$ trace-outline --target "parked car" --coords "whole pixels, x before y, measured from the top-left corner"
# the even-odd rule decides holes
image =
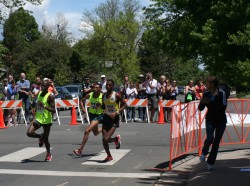
[[[185,87],[183,86],[178,86],[178,94],[184,94],[185,92]]]
[[[81,85],[68,85],[63,87],[66,88],[68,90],[72,97],[73,98],[79,97],[81,100],[82,98]]]
[[[72,99],[72,96],[68,90],[64,87],[55,87],[58,92],[58,95],[54,97],[56,98],[54,99],[58,99],[67,100]]]

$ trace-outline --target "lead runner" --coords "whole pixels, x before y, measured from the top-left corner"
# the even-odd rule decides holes
[[[47,151],[47,154],[45,160],[46,161],[51,161],[52,159],[52,155],[50,149],[49,137],[50,131],[52,124],[52,113],[55,113],[55,104],[54,97],[48,90],[50,86],[50,82],[47,80],[43,82],[41,86],[42,90],[38,95],[37,102],[35,119],[30,125],[27,132],[27,136],[33,138],[39,138],[39,147],[42,147],[44,143]],[[37,130],[42,127],[43,127],[44,133],[42,134],[38,134],[34,132]]]
[[[104,164],[105,162],[109,162],[113,160],[113,158],[110,152],[109,145],[109,143],[115,142],[116,148],[117,149],[119,149],[121,144],[121,136],[119,135],[113,138],[111,138],[114,133],[119,126],[119,116],[122,111],[127,107],[126,101],[122,99],[121,95],[113,90],[114,88],[114,82],[112,79],[108,79],[106,83],[106,87],[107,91],[108,92],[103,95],[103,107],[104,111],[103,122],[102,132],[103,138],[103,146],[107,155],[107,157],[103,160]],[[121,106],[119,109],[119,105]]]

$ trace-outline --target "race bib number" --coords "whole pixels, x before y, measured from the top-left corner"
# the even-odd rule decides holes
[[[106,108],[106,113],[112,114],[111,113],[115,112],[115,108],[114,105],[107,105]]]
[[[97,110],[98,109],[102,106],[101,105],[100,103],[91,103],[91,106],[92,108]]]
[[[44,110],[45,109],[37,104],[36,109],[37,112],[42,113]]]

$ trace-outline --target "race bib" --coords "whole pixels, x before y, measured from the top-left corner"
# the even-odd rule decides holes
[[[96,109],[96,110],[100,108],[101,106],[102,105],[98,102],[96,103],[91,103],[91,108]]]
[[[106,108],[106,113],[109,113],[110,114],[115,112],[115,108],[114,105],[107,105]]]
[[[43,113],[44,112],[44,108],[40,106],[37,104],[36,109],[37,112],[39,113]]]

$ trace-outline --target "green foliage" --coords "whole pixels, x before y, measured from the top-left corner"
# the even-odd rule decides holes
[[[38,30],[38,25],[36,22],[34,17],[27,11],[22,8],[19,8],[18,10],[11,14],[7,20],[5,22],[3,30],[3,34],[4,38],[3,42],[6,47],[13,53],[17,53],[22,51],[29,47],[29,44],[33,41],[39,39],[40,35],[39,31]]]
[[[106,73],[107,76],[114,78],[117,82],[121,82],[124,75],[129,74],[131,79],[135,80],[138,75],[140,71],[139,67],[139,63],[136,52],[137,42],[140,32],[140,23],[137,19],[137,12],[139,8],[138,1],[134,0],[127,0],[123,1],[119,0],[108,0],[104,3],[102,3],[92,12],[84,12],[84,18],[93,28],[92,32],[89,33],[88,38],[91,44],[90,46],[90,50],[95,57],[99,60],[94,62],[104,67],[102,73]]]
[[[4,63],[3,65],[6,55],[6,54],[8,50],[6,47],[4,47],[0,42],[0,67],[3,67]]]
[[[70,82],[72,74],[69,68],[69,63],[70,63],[69,59],[72,54],[71,48],[65,43],[52,39],[42,38],[38,40],[33,42],[32,42],[29,49],[22,53],[22,56],[19,56],[19,72],[22,71],[28,72],[29,76],[31,73],[33,78],[37,75],[43,77],[47,77],[53,79],[60,85],[65,84]]]
[[[82,82],[85,76],[89,76],[93,79],[98,79],[100,78],[100,74],[103,66],[96,55],[93,55],[91,48],[93,49],[91,43],[92,41],[87,39],[83,39],[79,41],[73,46],[73,51],[72,55],[70,59],[70,65],[71,69],[74,73],[74,80],[78,82]]]
[[[182,0],[153,0],[154,4],[150,7],[145,9],[145,13],[150,23],[147,23],[148,35],[154,37],[157,42],[156,44],[161,45],[164,51],[173,57],[177,56],[183,59],[183,61],[194,60],[205,64],[206,68],[210,73],[215,75],[232,85],[236,85],[238,83],[249,84],[249,76],[247,75],[249,63],[249,30],[248,26],[250,19],[250,2],[247,0],[241,0],[237,1],[233,0],[224,1],[220,0],[210,1],[198,0],[194,1]]]
[[[7,16],[7,12],[12,11],[13,8],[17,8],[22,7],[28,2],[34,5],[39,5],[44,0],[0,0],[0,8],[1,6],[0,13],[0,24],[2,24],[3,23],[6,16]]]

